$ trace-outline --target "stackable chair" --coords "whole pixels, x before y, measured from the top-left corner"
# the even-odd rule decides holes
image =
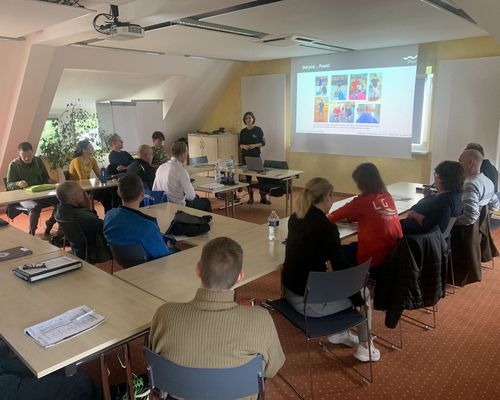
[[[146,254],[142,244],[139,243],[137,244],[121,246],[108,244],[112,255],[112,275],[114,271],[114,263],[115,261],[121,266],[125,269],[146,262],[147,260]]]
[[[343,270],[331,272],[309,272],[308,279],[304,295],[304,315],[298,312],[283,298],[266,303],[291,322],[306,338],[308,358],[308,370],[312,399],[314,395],[311,367],[311,358],[309,341],[318,339],[318,343],[324,350],[333,355],[343,362],[345,362],[321,342],[321,338],[364,324],[369,328],[366,308],[363,314],[358,313],[354,308],[347,309],[335,314],[319,318],[306,317],[305,312],[309,304],[321,304],[347,298],[365,288],[371,259],[358,266]],[[371,344],[369,339],[369,352],[370,356],[369,367],[369,376],[363,375],[356,367],[352,366],[355,372],[362,377],[363,381],[369,383],[373,382],[373,376],[371,356]],[[281,374],[280,377],[296,391],[293,387]]]
[[[144,347],[151,389],[159,389],[163,400],[167,394],[176,398],[182,398],[188,400],[227,400],[241,398],[258,394],[260,400],[264,400],[263,360],[261,355],[257,355],[249,362],[241,366],[230,368],[191,368],[178,365]]]
[[[78,221],[72,220],[64,220],[56,218],[56,220],[61,228],[63,232],[64,236],[64,249],[66,246],[66,242],[68,242],[72,250],[72,254],[88,262],[88,246],[87,239]]]

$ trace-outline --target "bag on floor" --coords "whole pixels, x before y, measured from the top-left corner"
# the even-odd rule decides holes
[[[210,215],[201,216],[201,217],[189,214],[183,211],[178,210],[175,215],[166,233],[167,235],[182,236],[186,236],[191,237],[203,234],[210,230],[210,224],[209,224],[212,219]]]

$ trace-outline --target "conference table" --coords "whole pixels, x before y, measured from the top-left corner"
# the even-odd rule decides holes
[[[235,173],[253,177],[274,180],[278,182],[283,182],[285,185],[286,207],[285,210],[287,216],[291,214],[293,210],[293,198],[292,194],[293,188],[293,180],[299,178],[304,171],[294,170],[280,169],[266,168],[266,171],[259,172],[246,169],[246,168],[239,167],[235,169]]]
[[[234,200],[236,191],[242,188],[249,186],[249,184],[245,182],[238,182],[232,185],[223,185],[217,184],[213,178],[206,176],[196,176],[195,180],[192,182],[194,187],[195,191],[201,192],[209,194],[222,194],[224,197],[225,205],[224,209],[227,217],[229,208],[231,208],[231,213],[233,218],[235,218],[235,204]]]
[[[19,189],[4,192],[0,192],[0,205],[6,205],[31,200],[37,200],[45,198],[55,197],[56,193],[55,189],[31,193],[23,189]],[[118,184],[117,180],[109,180],[104,184],[95,178],[90,178],[92,179],[78,181],[83,189],[87,191],[99,190],[114,187]]]
[[[29,283],[15,276],[11,271],[15,267],[27,263],[40,262],[63,255],[76,258],[58,249],[57,251],[25,257],[0,263],[0,313],[2,317],[0,328],[0,336],[18,355],[38,379],[62,368],[73,371],[80,362],[100,356],[103,365],[104,353],[119,347],[123,348],[126,361],[128,358],[128,349],[125,345],[132,339],[147,334],[152,317],[162,301],[83,261],[83,268],[33,283]],[[106,318],[105,322],[79,335],[45,349],[24,333],[24,329],[81,305],[86,305]],[[102,375],[105,398],[109,399],[109,387],[106,370]],[[130,374],[129,383],[132,379]]]
[[[18,246],[22,246],[31,251],[33,255],[36,255],[49,253],[60,250],[55,246],[54,246],[47,241],[42,240],[34,236],[28,234],[10,225],[0,227],[0,253],[4,253],[4,250],[10,249]],[[2,258],[0,255],[0,269],[4,264]]]

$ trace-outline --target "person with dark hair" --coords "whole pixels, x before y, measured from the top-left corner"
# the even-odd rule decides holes
[[[96,160],[93,156],[94,148],[88,139],[85,139],[78,142],[74,153],[74,157],[70,163],[69,168],[69,176],[71,180],[77,181],[90,179],[91,172],[93,171],[96,177],[100,179],[100,170]],[[101,202],[104,208],[105,213],[109,211],[112,207],[112,201],[115,190],[114,188],[106,188],[93,191],[93,198]]]
[[[261,128],[255,125],[255,117],[252,111],[247,111],[243,116],[243,122],[246,126],[240,132],[240,139],[241,159],[243,164],[245,164],[245,157],[260,157],[261,153],[261,147],[266,145],[264,134]],[[252,184],[251,186],[252,178],[249,174],[246,178],[247,183],[249,183],[248,189],[249,193],[249,199],[248,203],[250,204],[254,202]],[[261,199],[259,200],[263,204],[270,204],[270,201],[266,197],[266,193],[260,192]]]
[[[424,192],[424,198],[411,208],[406,218],[400,221],[402,228],[404,234],[418,234],[430,232],[436,226],[440,227],[441,232],[445,233],[451,217],[458,217],[462,212],[462,195],[465,176],[463,168],[458,162],[452,161],[444,161],[437,165],[434,171],[435,186],[438,194],[433,194],[428,190]]]
[[[134,160],[129,166],[127,170],[127,174],[135,174],[139,176],[143,182],[145,188],[151,190],[155,179],[155,170],[151,164],[153,155],[153,151],[151,146],[147,145],[141,145],[138,150],[139,158]]]
[[[262,355],[264,362],[264,375],[269,378],[273,377],[284,364],[285,358],[273,320],[267,311],[260,307],[239,306],[235,301],[234,285],[243,279],[242,265],[243,261],[243,251],[238,243],[228,237],[219,237],[210,241],[203,247],[200,259],[196,265],[195,273],[201,280],[201,285],[192,301],[188,303],[166,303],[157,310],[152,320],[149,343],[152,350],[176,364],[194,368],[231,368],[246,364],[258,354]]]
[[[124,246],[138,244],[142,244],[148,260],[154,259],[168,255],[175,251],[168,247],[161,232],[156,219],[141,212],[139,209],[140,204],[144,196],[144,186],[138,175],[128,174],[119,179],[118,184],[118,195],[121,197],[123,205],[119,207],[114,208],[107,213],[104,220],[104,234],[107,240],[110,245]]]
[[[111,258],[103,232],[103,222],[97,215],[95,211],[90,209],[90,199],[87,193],[83,190],[78,182],[74,181],[67,181],[58,185],[56,189],[56,194],[60,203],[57,209],[56,218],[60,220],[77,222],[80,226],[87,242],[88,261],[92,263],[98,263],[106,261]]]
[[[332,184],[324,178],[316,177],[307,182],[299,198],[296,212],[289,217],[285,258],[282,275],[282,283],[284,296],[288,303],[299,313],[304,314],[304,293],[310,271],[326,272],[328,263],[333,270],[349,268],[351,266],[345,256],[341,246],[339,232],[335,223],[330,223],[326,216],[333,203],[334,197]],[[359,338],[348,330],[328,337],[329,341],[334,344],[341,344],[351,347],[357,347],[354,356],[361,361],[369,361],[368,340],[368,333],[364,324],[358,326]],[[320,304],[308,304],[306,314],[310,317],[321,317],[333,314],[354,306],[365,306],[365,301],[359,295],[328,303]],[[372,361],[377,361],[380,357],[380,352],[371,344]],[[371,324],[371,311],[368,318]]]
[[[108,156],[109,161],[108,172],[109,176],[114,175],[121,173],[125,173],[127,168],[134,160],[134,158],[128,152],[123,150],[123,140],[119,135],[115,133],[108,138],[108,143],[112,150],[111,151]]]
[[[165,140],[165,137],[163,133],[159,131],[155,131],[152,135],[152,139],[153,143],[152,150],[153,154],[151,163],[154,168],[158,168],[162,164],[168,161],[168,157],[165,148],[163,144]]]
[[[18,146],[19,157],[9,163],[7,175],[7,190],[13,190],[24,189],[30,186],[51,183],[55,182],[50,178],[46,169],[41,159],[33,154],[33,146],[28,142],[21,142]],[[45,198],[43,199],[23,201],[19,203],[28,210],[29,218],[29,234],[34,235],[38,226],[41,210],[47,207],[54,207],[51,217],[46,222],[45,236],[50,236],[50,232],[56,221],[54,217],[55,207],[58,203],[57,198]]]
[[[355,264],[360,264],[372,258],[370,268],[377,267],[386,261],[402,236],[402,230],[394,200],[388,192],[377,168],[373,163],[361,163],[353,172],[352,177],[361,194],[345,205],[330,213],[328,217],[331,222],[336,222],[346,219],[351,222],[358,222],[358,241],[344,247],[348,259]]]
[[[153,185],[153,191],[164,191],[169,202],[187,206],[188,207],[210,212],[211,208],[210,201],[206,198],[200,198],[198,197],[190,180],[189,174],[183,166],[188,158],[188,152],[186,143],[182,141],[177,141],[171,145],[171,152],[172,156],[170,160],[160,166],[156,172],[156,176]]]
[[[498,172],[494,165],[488,159],[484,159],[484,150],[481,144],[475,143],[468,143],[464,150],[477,150],[483,156],[483,160],[481,164],[480,171],[482,173],[493,182],[494,186],[494,192],[497,193],[498,191]]]

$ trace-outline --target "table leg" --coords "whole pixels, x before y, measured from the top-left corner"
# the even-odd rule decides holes
[[[105,359],[105,355],[101,353],[100,358],[100,363],[101,383],[103,392],[103,396],[104,400],[111,400],[111,396],[109,384],[108,374],[108,370],[107,365]]]
[[[224,192],[225,209],[225,215],[228,216],[228,208],[229,204],[228,199],[228,192]]]
[[[232,190],[230,191],[231,199],[230,198],[232,213],[232,217],[235,218],[235,207],[234,198],[236,194],[236,191],[234,190]]]
[[[128,342],[127,344],[123,345],[124,358],[126,370],[126,375],[128,390],[129,395],[129,399],[135,399],[134,388],[132,374],[130,362],[130,347]]]

